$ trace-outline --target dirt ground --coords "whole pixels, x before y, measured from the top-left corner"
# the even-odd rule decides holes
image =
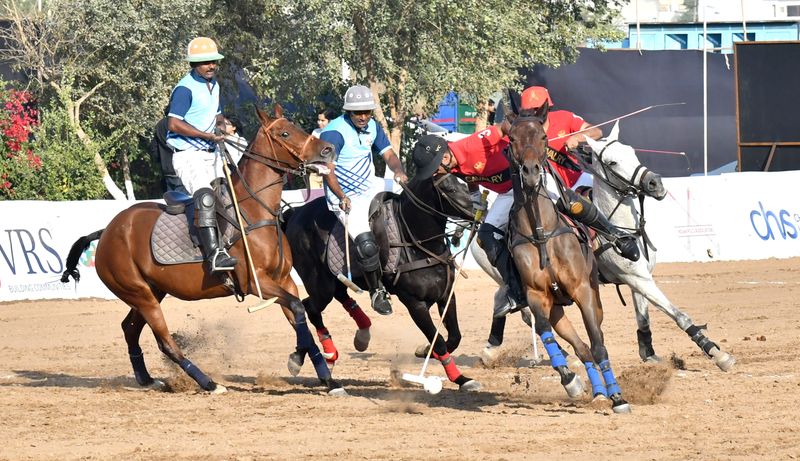
[[[800,455],[800,411],[796,405],[800,390],[800,308],[800,259],[729,262],[658,265],[655,278],[670,299],[700,323],[709,323],[708,335],[736,357],[737,365],[728,373],[721,372],[662,312],[652,311],[654,345],[664,364],[646,365],[639,361],[630,295],[624,308],[612,287],[603,287],[605,341],[624,393],[632,405],[632,415],[613,415],[609,403],[592,403],[588,395],[572,401],[559,384],[555,371],[547,366],[531,367],[531,331],[515,314],[508,322],[501,366],[487,369],[479,359],[490,325],[492,281],[477,271],[458,283],[457,297],[463,340],[455,356],[462,371],[482,383],[482,392],[465,393],[449,382],[438,396],[392,381],[392,369],[418,374],[422,361],[412,356],[423,337],[397,299],[392,317],[373,316],[365,296],[356,297],[374,322],[370,349],[360,354],[352,346],[354,324],[339,305],[330,305],[326,319],[342,355],[334,370],[350,397],[331,397],[319,386],[309,362],[295,379],[287,373],[286,358],[293,349],[294,337],[277,307],[250,314],[246,310],[253,297],[238,305],[233,298],[191,303],[168,298],[164,303],[168,324],[186,347],[187,356],[230,390],[223,395],[208,395],[186,381],[180,369],[164,361],[147,328],[142,343],[151,373],[171,383],[172,392],[138,390],[133,378],[119,324],[128,310],[118,301],[95,300],[0,303],[0,460],[48,459],[239,460],[284,459],[498,460],[579,458],[584,459],[797,459]],[[431,373],[444,377],[442,366],[432,362]],[[577,321],[576,309],[570,308],[569,316]]]

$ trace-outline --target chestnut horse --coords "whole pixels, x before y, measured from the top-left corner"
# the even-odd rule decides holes
[[[307,326],[304,307],[298,296],[298,289],[290,275],[292,260],[287,241],[279,225],[281,192],[285,173],[305,174],[307,168],[318,169],[329,161],[333,151],[332,146],[309,135],[283,117],[282,109],[277,105],[274,119],[257,109],[261,125],[254,140],[241,159],[232,186],[245,222],[247,238],[254,266],[252,273],[248,268],[243,240],[239,239],[229,250],[240,262],[232,273],[217,275],[209,273],[202,262],[184,264],[162,265],[155,260],[151,251],[151,234],[157,220],[165,210],[165,206],[155,203],[139,203],[117,214],[106,228],[77,240],[70,251],[62,281],[68,281],[69,276],[79,279],[76,268],[77,260],[92,240],[99,238],[95,258],[95,265],[98,276],[108,288],[130,307],[130,311],[121,323],[136,381],[142,386],[163,385],[151,377],[147,370],[139,343],[139,338],[145,324],[149,325],[162,352],[178,365],[206,391],[224,392],[225,388],[213,381],[184,355],[169,332],[160,303],[167,294],[185,300],[211,299],[235,294],[232,285],[237,285],[243,294],[258,294],[253,274],[257,277],[264,298],[276,298],[296,332],[298,350],[303,350],[311,357],[318,377],[333,394],[342,394],[345,390],[334,380]]]
[[[554,179],[549,173],[546,153],[547,139],[543,126],[549,107],[546,103],[543,108],[521,111],[518,116],[511,115],[509,161],[514,180],[515,198],[509,221],[510,247],[513,258],[520,274],[523,288],[534,315],[536,332],[542,340],[553,367],[560,375],[562,384],[572,398],[583,393],[581,380],[571,371],[551,331],[551,325],[561,337],[568,341],[584,364],[596,398],[610,397],[615,413],[629,413],[630,409],[612,372],[601,328],[603,314],[599,291],[597,263],[587,244],[580,241],[575,231],[558,211],[547,191],[546,181]],[[569,320],[564,314],[564,307],[573,301],[578,305],[592,348],[584,343]]]

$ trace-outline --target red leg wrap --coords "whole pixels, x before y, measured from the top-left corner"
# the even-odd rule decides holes
[[[324,353],[326,356],[332,354],[332,358],[326,358],[326,362],[330,365],[334,364],[337,359],[339,355],[337,350],[331,337],[326,328],[321,328],[316,330]]]
[[[351,317],[356,323],[359,329],[365,329],[371,327],[371,321],[367,315],[363,311],[354,299],[350,298],[342,304],[345,309]]]
[[[454,360],[449,353],[445,353],[444,355],[440,356],[433,351],[432,356],[437,359],[441,362],[445,370],[446,374],[448,378],[451,382],[455,382],[461,375],[461,373],[456,364]]]

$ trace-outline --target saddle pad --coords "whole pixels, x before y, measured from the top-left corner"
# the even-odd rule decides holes
[[[401,242],[399,228],[397,223],[392,200],[382,202],[382,207],[379,213],[373,214],[374,219],[371,226],[380,225],[385,226],[386,234],[389,238],[389,256],[383,268],[383,274],[392,274],[396,273],[401,248],[395,245]],[[344,227],[342,223],[337,220],[329,235],[326,248],[326,258],[330,271],[334,274],[346,274],[345,260]],[[353,277],[361,275],[361,267],[357,264],[350,267]],[[355,251],[354,243],[350,240],[351,265],[355,259],[353,255]]]
[[[163,212],[157,220],[151,235],[151,248],[154,258],[158,263],[166,265],[202,262],[203,258],[200,249],[190,238],[187,221],[186,214],[172,215]]]

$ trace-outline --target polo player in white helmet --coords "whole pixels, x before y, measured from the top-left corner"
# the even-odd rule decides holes
[[[398,182],[407,182],[407,177],[403,167],[382,127],[373,120],[372,111],[378,107],[375,97],[370,89],[361,85],[349,87],[344,96],[344,114],[333,120],[321,131],[320,139],[333,145],[336,151],[335,162],[328,165],[334,173],[325,176],[325,190],[329,208],[334,211],[341,222],[348,218],[349,235],[354,237],[356,256],[362,268],[371,296],[372,308],[382,315],[391,314],[392,310],[388,294],[381,282],[381,270],[378,245],[369,225],[368,214],[370,202],[376,193],[383,191],[383,180],[375,176],[373,153],[381,155]]]

